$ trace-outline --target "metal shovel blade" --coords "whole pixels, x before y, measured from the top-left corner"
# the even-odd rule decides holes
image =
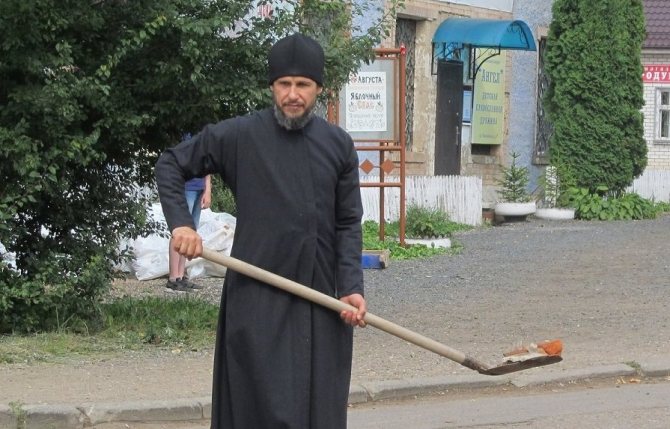
[[[557,355],[549,355],[545,356],[538,356],[521,361],[515,362],[506,362],[497,366],[492,367],[479,370],[481,374],[494,376],[507,374],[532,368],[556,363],[562,361],[562,357]]]

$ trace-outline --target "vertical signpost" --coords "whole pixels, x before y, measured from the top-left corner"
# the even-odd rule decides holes
[[[398,49],[376,49],[376,60],[369,65],[365,65],[356,73],[351,75],[347,83],[339,95],[339,102],[335,111],[329,108],[329,118],[346,130],[352,137],[359,153],[360,169],[367,175],[376,168],[379,172],[379,182],[371,182],[361,183],[361,187],[379,187],[379,210],[380,240],[384,241],[385,209],[384,193],[386,188],[398,188],[400,193],[399,222],[399,237],[401,245],[405,245],[405,63],[405,48]],[[398,168],[398,178],[394,181],[390,175]]]

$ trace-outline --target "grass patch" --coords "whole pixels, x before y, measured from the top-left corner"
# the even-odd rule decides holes
[[[116,344],[112,344],[95,336],[61,332],[26,335],[8,335],[0,337],[0,363],[5,364],[42,362],[58,362],[66,358],[71,358],[75,356],[82,356],[103,355],[114,352],[118,348]]]
[[[430,247],[424,244],[416,244],[401,246],[399,242],[394,239],[390,239],[385,241],[379,241],[378,237],[378,233],[367,235],[367,238],[364,233],[363,247],[367,250],[382,250],[389,249],[392,260],[403,260],[414,259],[446,254],[452,255],[459,254],[464,247],[460,244],[451,238],[451,247],[447,248],[439,247]]]
[[[201,300],[187,297],[176,299],[170,299],[151,297],[140,300],[126,297],[106,304],[104,309],[106,330],[102,333],[107,337],[120,339],[131,344],[141,343],[173,345],[191,345],[195,347],[210,343],[215,334],[218,314],[218,307]]]
[[[139,298],[124,297],[102,305],[103,326],[99,331],[84,335],[65,331],[30,335],[13,335],[0,337],[0,363],[57,362],[77,356],[95,357],[119,353],[126,350],[143,350],[160,348],[197,350],[214,345],[218,314],[218,307],[205,301],[189,297],[174,299],[153,297],[137,299]]]
[[[463,248],[461,244],[452,239],[451,248],[432,247],[422,244],[407,245],[403,247],[399,243],[399,222],[397,221],[385,224],[385,241],[379,241],[379,225],[376,221],[367,221],[363,222],[363,248],[367,250],[389,250],[393,260],[406,260],[445,254],[459,254]],[[407,211],[406,232],[406,238],[443,237],[451,237],[455,232],[471,230],[472,226],[450,221],[445,213],[436,209],[429,209],[416,206],[410,206]]]

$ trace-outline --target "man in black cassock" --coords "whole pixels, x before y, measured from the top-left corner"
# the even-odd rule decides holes
[[[165,151],[156,164],[156,177],[162,206],[177,252],[190,258],[200,256],[203,242],[196,232],[184,198],[184,182],[192,177],[219,174],[235,195],[238,213],[232,256],[312,288],[356,307],[358,311],[337,313],[255,280],[229,270],[225,279],[219,318],[214,366],[212,409],[212,429],[312,429],[345,428],[352,359],[353,326],[363,326],[366,304],[363,296],[361,206],[357,155],[351,138],[345,131],[312,114],[312,110],[322,89],[324,60],[323,49],[315,40],[300,34],[294,34],[278,41],[269,52],[269,82],[274,101],[274,107],[209,125],[191,139]]]

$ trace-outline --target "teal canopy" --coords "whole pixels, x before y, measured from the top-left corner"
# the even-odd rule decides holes
[[[436,46],[443,45],[442,56],[447,55],[455,50],[462,49],[465,44],[477,48],[491,48],[536,51],[536,45],[531,31],[525,22],[518,20],[502,20],[459,18],[448,18],[437,28],[432,41]]]

